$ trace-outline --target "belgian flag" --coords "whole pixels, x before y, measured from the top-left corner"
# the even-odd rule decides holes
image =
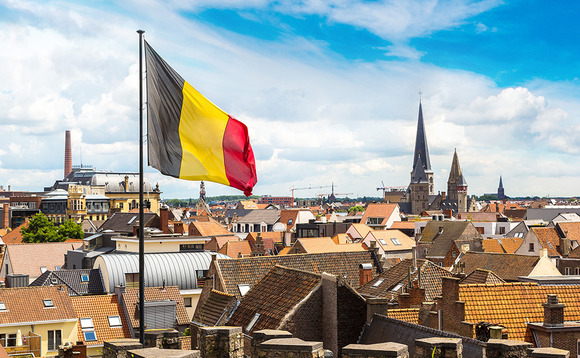
[[[148,163],[163,174],[186,180],[205,180],[220,183],[242,190],[246,196],[250,196],[257,179],[254,155],[250,144],[247,127],[241,122],[230,116],[207,99],[187,82],[157,54],[149,44],[145,42],[147,101]]]

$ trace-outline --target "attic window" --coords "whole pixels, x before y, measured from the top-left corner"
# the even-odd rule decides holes
[[[553,247],[551,242],[547,242],[547,244],[550,248],[554,249],[554,247]]]
[[[399,246],[402,244],[399,242],[397,238],[392,238],[390,239],[394,245]]]
[[[379,239],[379,242],[383,245],[387,245],[386,241],[383,239]]]
[[[293,219],[289,219],[287,223],[287,225],[291,225],[293,221]]]
[[[241,296],[244,296],[250,289],[250,285],[248,284],[238,284],[238,288]]]
[[[257,321],[259,319],[260,315],[259,313],[256,313],[245,329],[246,333],[248,333],[250,332]]]
[[[390,291],[395,292],[396,292],[404,286],[404,284],[405,283],[401,282],[399,283]]]
[[[52,299],[44,299],[43,302],[45,308],[52,307],[54,307],[54,303],[53,303]]]
[[[56,284],[58,283],[58,280],[55,278],[51,278],[51,284],[55,285]]]
[[[111,328],[118,327],[122,327],[122,323],[120,318],[121,317],[117,315],[115,316],[108,316],[108,319],[109,325]]]
[[[88,317],[89,318],[80,318],[81,328],[83,329],[94,328],[94,326],[92,318]]]
[[[129,226],[131,224],[136,220],[137,216],[136,215],[132,217],[128,222]]]
[[[6,306],[4,302],[0,302],[0,311],[7,311],[7,310]]]
[[[97,339],[96,334],[94,330],[86,330],[88,331],[83,331],[83,334],[85,341],[97,341]]]
[[[88,282],[89,280],[89,275],[87,274],[82,274],[81,277],[81,282]]]
[[[376,281],[372,286],[373,287],[378,287],[384,280],[385,279],[380,279]]]
[[[41,266],[40,269],[41,273],[45,273],[47,271],[47,267],[45,266]]]

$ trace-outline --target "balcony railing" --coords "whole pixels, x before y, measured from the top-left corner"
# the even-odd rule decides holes
[[[17,343],[15,338],[0,339],[0,343],[4,348],[9,355],[20,354],[32,353],[36,357],[41,357],[41,336],[32,332],[28,332],[28,335],[22,335],[22,345],[18,346],[15,344]]]

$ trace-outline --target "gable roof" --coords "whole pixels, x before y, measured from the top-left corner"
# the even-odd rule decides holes
[[[358,232],[362,239],[363,238],[372,230],[374,230],[365,224],[359,223],[352,223],[350,227],[348,228],[352,228],[351,227]]]
[[[232,257],[239,257],[240,255],[245,256],[251,255],[252,250],[248,241],[244,240],[245,241],[230,241],[226,242],[218,252],[225,255]]]
[[[429,221],[423,230],[419,242],[422,243],[432,243],[431,247],[428,250],[427,257],[445,257],[455,241],[460,240],[466,242],[474,242],[482,239],[481,235],[475,228],[471,222],[465,221]],[[470,249],[481,250],[479,247],[470,247]]]
[[[208,221],[206,222],[190,222],[189,229],[190,235],[197,234],[197,236],[216,236],[225,235],[230,236],[234,234],[222,226],[218,223],[213,221]]]
[[[286,227],[286,231],[290,231],[293,229],[296,224],[297,220],[300,210],[294,209],[286,209],[280,211],[278,222],[284,224]]]
[[[52,271],[48,270],[31,283],[29,286],[42,286],[65,285],[70,296],[89,295],[96,295],[106,293],[100,268],[95,269],[86,269],[64,270]],[[85,275],[88,280],[84,282],[82,279]]]
[[[460,283],[469,284],[492,284],[503,283],[506,281],[501,278],[491,271],[482,269],[476,269],[471,273],[467,276],[462,279]]]
[[[514,254],[488,253],[475,252],[468,251],[464,253],[459,261],[465,264],[465,273],[469,275],[478,268],[492,271],[498,276],[507,281],[517,281],[519,276],[528,276],[535,267],[540,258],[537,256],[533,256]]]
[[[227,236],[216,236],[212,237],[209,241],[205,242],[204,247],[205,250],[218,251],[228,242],[231,241],[240,241],[239,237],[235,235],[229,235]]]
[[[367,238],[372,239],[385,251],[407,251],[412,250],[412,247],[416,244],[414,239],[410,237],[398,230],[391,230],[374,230],[368,233],[368,234],[364,239],[366,242]],[[399,242],[398,246],[395,242]]]
[[[385,226],[388,220],[398,206],[397,204],[385,203],[370,203],[366,208],[360,223],[366,224],[368,218],[382,218],[380,225]]]
[[[564,321],[580,321],[580,286],[576,285],[556,286],[539,286],[535,283],[503,283],[505,284],[485,285],[479,284],[459,285],[459,300],[465,302],[465,316],[464,321],[475,323],[484,321],[505,326],[508,330],[508,338],[512,340],[524,340],[528,342],[533,342],[531,332],[526,323],[531,322],[544,322],[544,309],[542,304],[546,302],[548,294],[557,294],[560,303],[565,304]]]
[[[556,226],[560,231],[562,235],[562,236],[566,237],[571,240],[576,240],[579,244],[580,242],[580,222],[560,222],[556,224]]]
[[[57,242],[51,242],[47,243],[32,243],[7,245],[6,248],[13,272],[19,274],[27,274],[31,279],[38,277],[42,274],[41,267],[45,267],[48,270],[54,271],[58,265],[59,268],[65,265],[65,255],[68,250],[73,250],[82,246],[82,242],[77,243]]]
[[[305,249],[305,253],[320,253],[343,252],[349,252],[366,251],[366,247],[365,249],[361,243],[337,244],[329,237],[318,237],[314,238],[303,238],[297,239],[292,248],[299,246]]]
[[[495,238],[483,239],[482,244],[484,252],[493,253],[515,253],[523,243],[523,238]]]
[[[357,289],[360,294],[367,296],[390,298],[395,301],[399,293],[408,287],[408,283],[409,267],[412,271],[411,276],[412,281],[418,280],[418,270],[413,268],[413,259],[405,259],[379,275]],[[441,288],[442,286],[441,277],[446,276],[452,276],[450,272],[438,266],[427,260],[417,259],[417,266],[421,272],[421,279],[420,286],[425,288],[425,301],[431,301],[436,296],[441,295]]]
[[[188,324],[190,320],[184,305],[183,299],[177,286],[166,286],[165,288],[161,287],[145,287],[145,302],[165,300],[170,300],[176,302],[176,324],[181,325]],[[139,312],[138,308],[139,300],[139,288],[126,288],[125,292],[122,295],[129,318],[129,322],[132,326],[130,327],[139,327]]]
[[[228,325],[241,326],[244,330],[248,334],[257,330],[268,329],[278,329],[282,321],[291,310],[295,307],[313,291],[318,288],[321,281],[321,276],[315,273],[280,266],[276,265],[253,287],[248,291],[228,322]],[[252,326],[247,330],[249,324],[254,318],[256,314],[260,314],[258,318]]]
[[[93,295],[91,296],[79,296],[71,298],[72,304],[79,319],[78,330],[78,341],[84,341],[87,346],[104,344],[102,342],[118,339],[131,338],[129,327],[123,309],[120,304],[116,295]],[[86,341],[83,335],[80,319],[89,317],[92,318],[97,341]],[[110,327],[108,316],[119,316],[122,324],[120,327]]]
[[[264,223],[272,225],[277,222],[280,216],[280,210],[272,209],[256,209],[250,211],[242,217],[238,218],[237,223],[248,223],[252,224],[265,222]]]
[[[50,287],[34,287],[6,288],[0,289],[0,302],[4,303],[6,307],[6,311],[0,311],[0,324],[11,324],[25,322],[30,324],[30,322],[57,321],[61,320],[76,321],[77,317],[75,313],[69,296],[62,286],[52,286]],[[53,307],[46,310],[43,300],[52,299]]]
[[[502,216],[497,213],[493,212],[461,212],[457,214],[457,219],[460,220],[468,220],[478,222],[497,222],[498,216]]]
[[[235,295],[239,301],[242,297],[238,288],[238,284],[248,284],[251,288],[264,277],[273,266],[278,265],[319,274],[325,272],[342,277],[353,287],[359,287],[359,265],[363,263],[371,263],[373,267],[373,276],[379,275],[381,268],[373,251],[362,251],[360,252],[343,252],[308,254],[301,254],[278,256],[264,256],[245,258],[237,258],[225,260],[219,259],[213,262],[218,267],[220,278],[224,284],[226,293]]]
[[[535,234],[543,248],[548,250],[548,256],[553,257],[560,256],[558,251],[556,250],[559,245],[559,237],[555,227],[532,227],[531,231]]]
[[[412,323],[419,324],[419,320],[420,308],[407,308],[405,309],[388,309],[386,313],[387,316],[398,320]]]
[[[397,229],[402,230],[400,229],[409,230],[414,230],[415,228],[415,222],[413,221],[395,221],[390,228],[391,229]]]
[[[192,320],[203,325],[211,326],[224,325],[228,316],[228,313],[234,308],[236,301],[234,295],[229,294],[212,289],[209,294],[208,298],[202,302],[197,306]]]
[[[26,222],[7,233],[6,235],[2,236],[2,241],[6,244],[17,244],[22,243],[22,233],[21,230],[29,224]]]
[[[139,213],[128,213],[116,212],[111,216],[103,223],[99,229],[99,231],[112,230],[113,232],[124,233],[129,235],[133,235],[133,227],[139,225]],[[144,227],[160,227],[160,220],[158,215],[154,213],[149,212],[144,214]]]

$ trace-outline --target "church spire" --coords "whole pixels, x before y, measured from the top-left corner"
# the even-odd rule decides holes
[[[456,150],[455,150],[452,162],[452,164],[450,172],[448,181],[449,181],[453,183],[457,183],[462,175],[457,153]]]
[[[417,161],[420,161],[425,171],[431,171],[431,167],[429,154],[428,149],[426,136],[424,123],[422,109],[422,105],[420,101],[417,129],[415,147],[413,164],[413,168],[415,168]]]
[[[499,189],[503,189],[502,177],[500,174]]]

